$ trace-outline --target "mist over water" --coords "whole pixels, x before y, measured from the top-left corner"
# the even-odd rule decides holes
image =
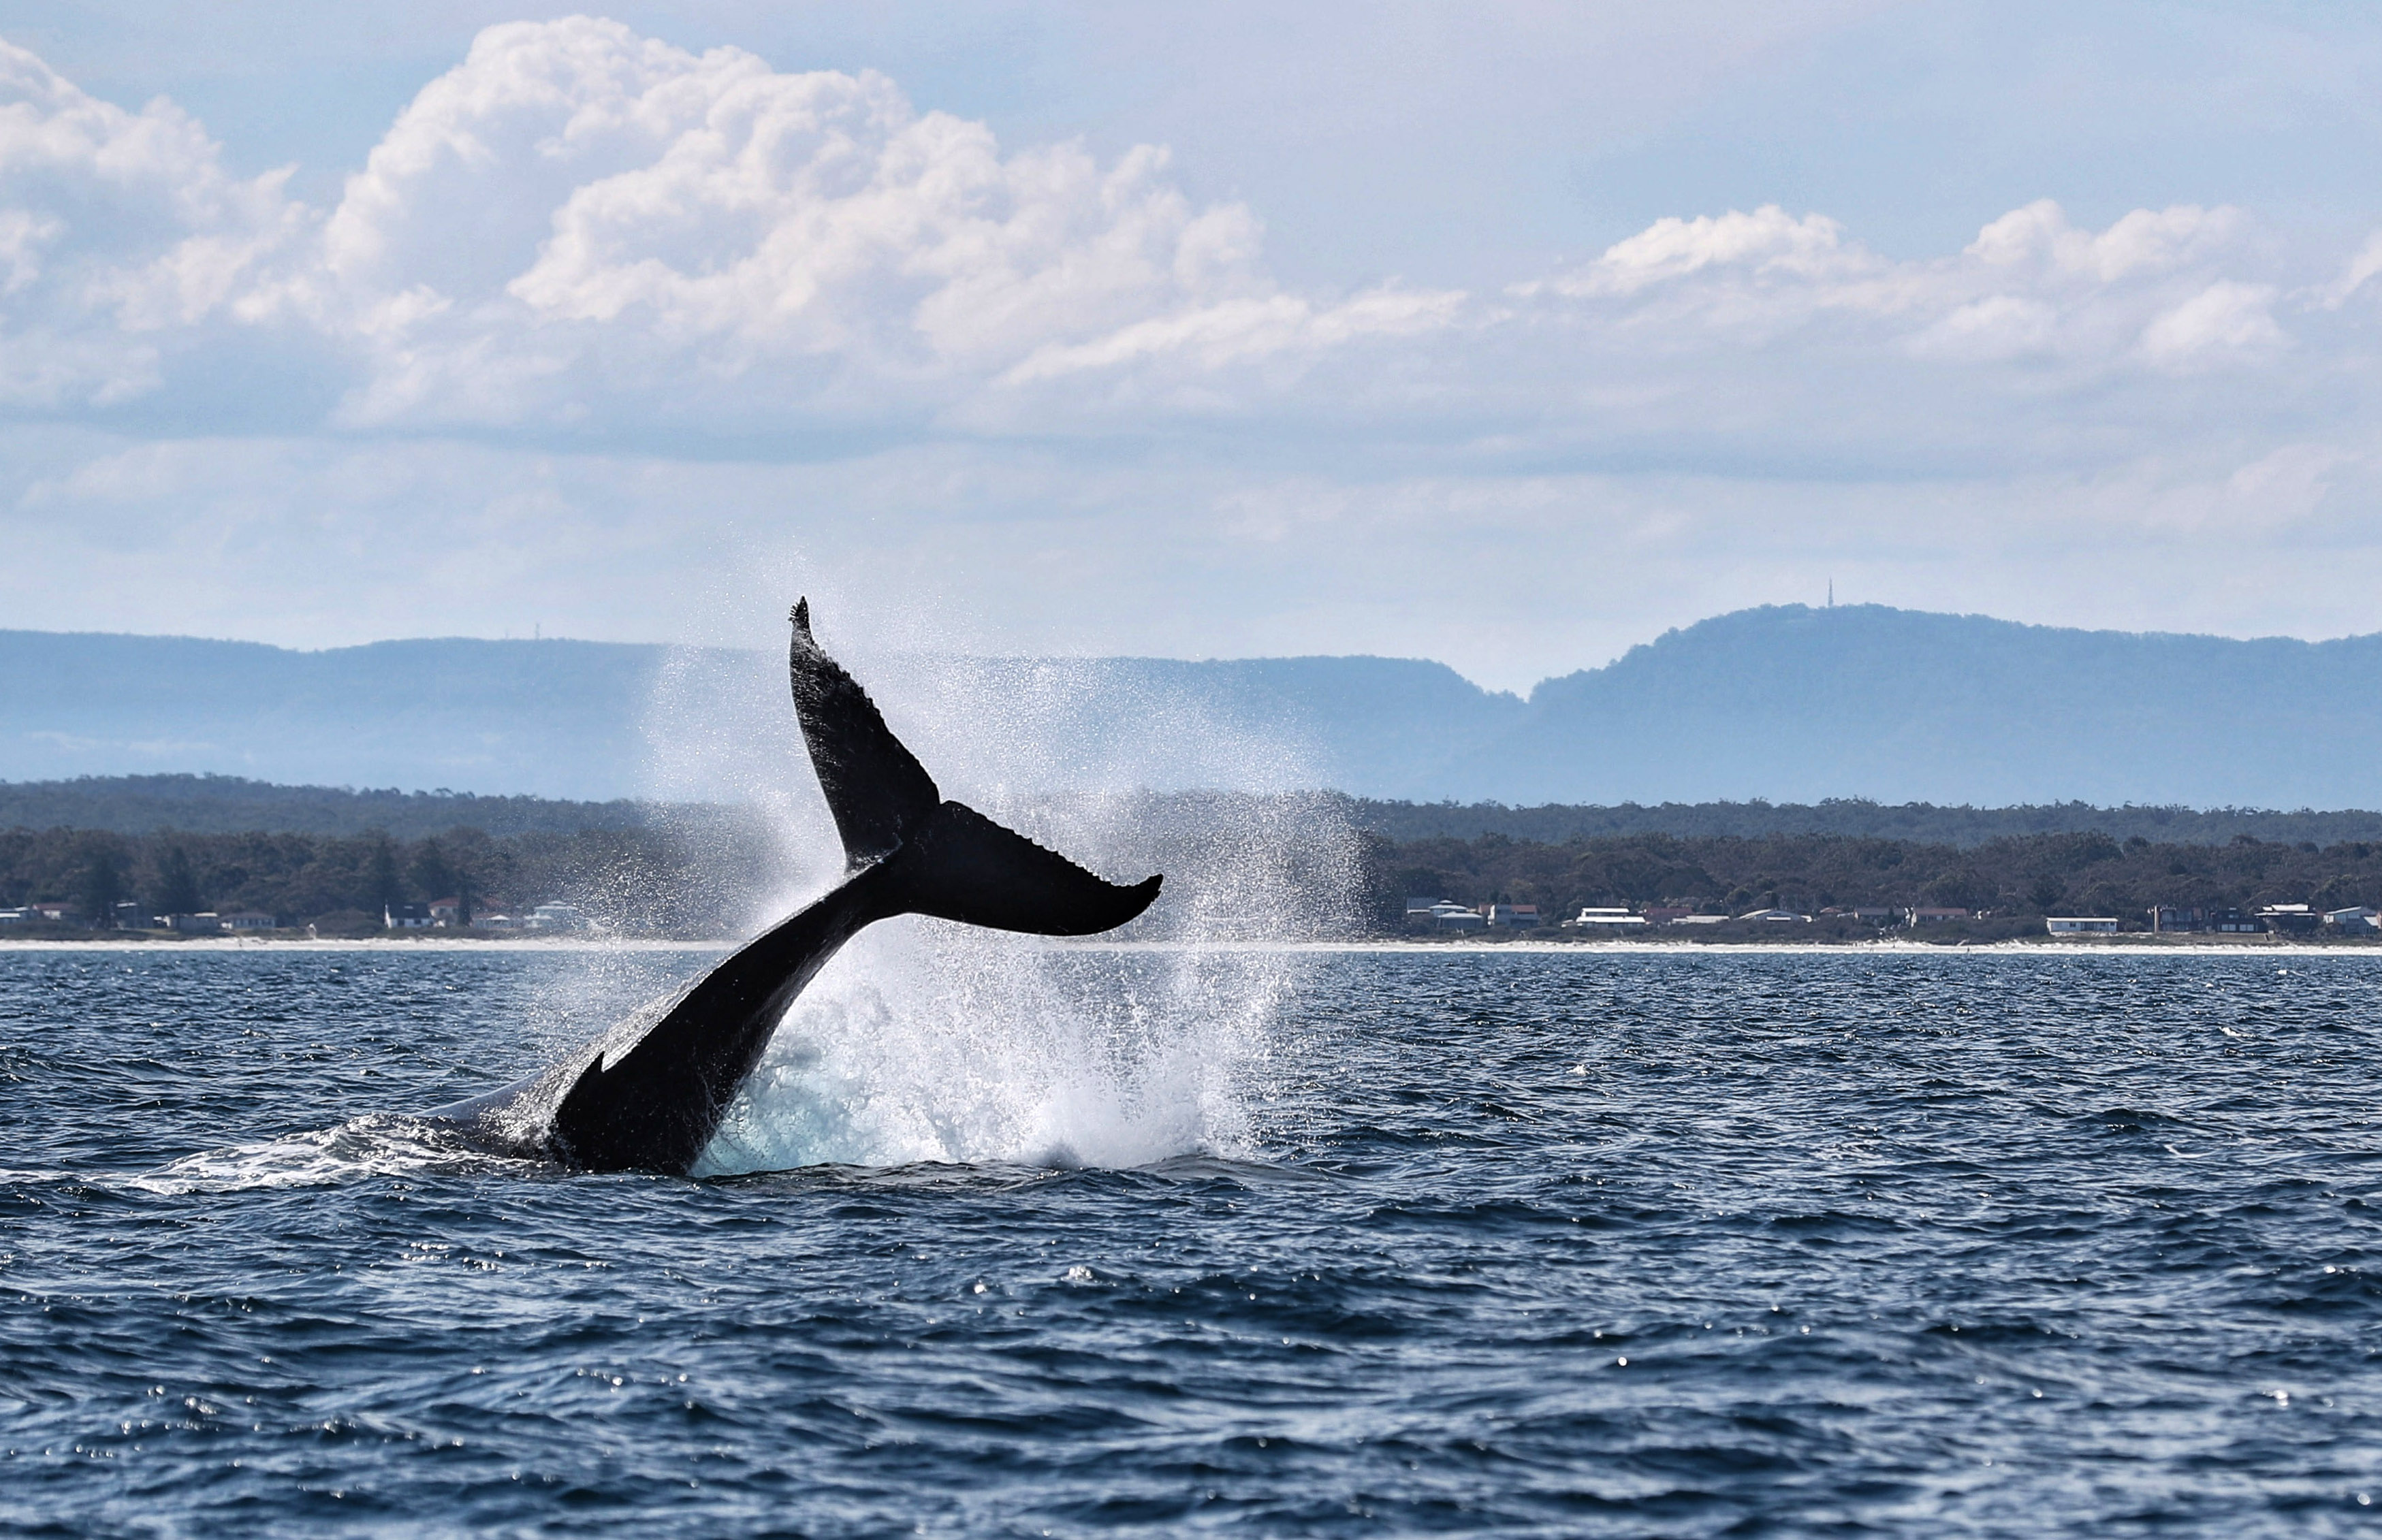
[[[848,946],[799,998],[698,1170],[705,1174],[918,1161],[1135,1167],[1191,1154],[1248,1155],[1263,1138],[1256,1105],[1278,1019],[1313,963],[1300,953],[1252,951],[1233,942],[1327,934],[1354,904],[1356,838],[1325,800],[1234,795],[1159,814],[1142,790],[1209,772],[1217,782],[1306,785],[1297,744],[1219,719],[1183,699],[1152,695],[1123,729],[1084,710],[1102,682],[1062,661],[949,660],[921,650],[915,629],[873,648],[857,619],[821,607],[814,622],[822,643],[857,677],[944,792],[1116,882],[1163,871],[1167,883],[1152,911],[1111,938],[1168,947],[1087,967],[1091,947],[910,917],[877,924]],[[781,618],[771,649],[683,650],[665,671],[647,720],[653,794],[659,800],[733,801],[759,810],[778,880],[754,897],[743,931],[768,926],[842,880],[842,851],[812,771],[787,691]]]

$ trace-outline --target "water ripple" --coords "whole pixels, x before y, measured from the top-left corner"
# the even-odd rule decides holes
[[[793,1033],[707,1179],[577,1176],[478,1154],[404,1115],[522,1074],[618,1003],[703,959],[645,958],[622,978],[568,955],[13,952],[0,961],[0,1282],[2,1534],[726,1533],[1508,1534],[2346,1533],[2371,1519],[2382,1454],[2382,1140],[2376,1137],[2382,977],[2364,959],[2021,956],[1308,954],[1296,991],[1144,952],[1061,953],[1058,983],[950,995],[862,971]]]

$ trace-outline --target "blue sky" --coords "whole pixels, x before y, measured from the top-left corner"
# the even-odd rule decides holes
[[[1500,687],[1600,662],[1668,627],[1747,604],[1838,597],[2070,625],[2326,636],[2382,628],[2382,512],[2376,507],[2376,323],[2382,320],[2382,15],[2348,5],[1670,5],[1206,6],[639,5],[594,18],[516,5],[18,5],[0,32],[0,625],[233,635],[305,646],[446,632],[731,642],[772,637],[787,588],[805,587],[913,647],[1206,655],[1367,652],[1438,657]]]

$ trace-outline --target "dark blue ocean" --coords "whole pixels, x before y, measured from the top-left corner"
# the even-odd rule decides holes
[[[1038,947],[1027,962],[876,979],[866,953],[788,1039],[703,1180],[573,1176],[448,1146],[400,1117],[520,1076],[626,999],[706,964],[710,954],[20,949],[0,953],[0,1523],[7,1535],[739,1534],[2329,1534],[2375,1526],[2382,1481],[2382,963],[2361,956],[1490,952],[1215,955]]]

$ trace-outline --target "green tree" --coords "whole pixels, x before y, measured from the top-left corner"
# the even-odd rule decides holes
[[[411,863],[409,874],[415,889],[425,901],[456,896],[457,872],[436,838],[425,838],[418,847]]]
[[[363,909],[375,914],[384,913],[388,907],[402,901],[403,896],[393,843],[386,833],[375,832],[364,873]]]
[[[104,846],[94,846],[88,851],[79,888],[79,900],[91,923],[99,928],[111,929],[116,927],[115,905],[125,896],[122,872],[114,851]]]
[[[202,911],[203,902],[195,874],[186,850],[179,843],[168,846],[159,862],[158,886],[153,900],[153,912],[164,915],[192,913]]]

